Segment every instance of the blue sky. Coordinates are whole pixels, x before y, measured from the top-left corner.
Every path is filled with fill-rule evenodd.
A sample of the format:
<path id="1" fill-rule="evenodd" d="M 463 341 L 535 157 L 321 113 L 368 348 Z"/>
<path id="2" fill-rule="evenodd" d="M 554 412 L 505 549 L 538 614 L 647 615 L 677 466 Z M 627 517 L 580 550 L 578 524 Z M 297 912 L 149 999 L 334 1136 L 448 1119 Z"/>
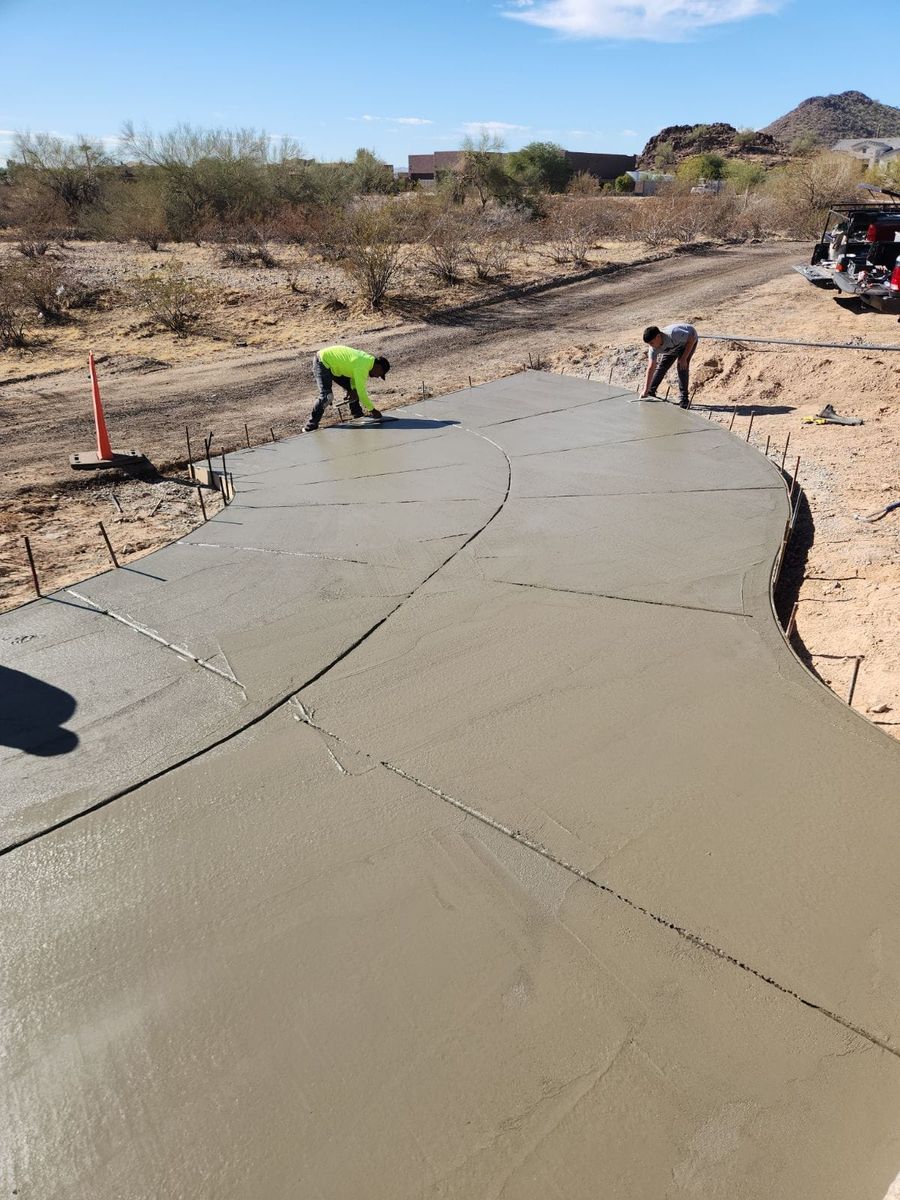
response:
<path id="1" fill-rule="evenodd" d="M 256 0 L 78 0 L 0 0 L 0 162 L 9 152 L 11 131 L 26 129 L 109 139 L 110 148 L 125 118 L 160 132 L 183 120 L 201 126 L 249 126 L 296 138 L 310 157 L 349 157 L 358 146 L 368 146 L 395 165 L 404 165 L 407 153 L 457 147 L 465 135 L 485 127 L 502 134 L 509 149 L 533 140 L 554 140 L 571 149 L 634 152 L 665 124 L 723 121 L 759 128 L 811 95 L 858 89 L 888 104 L 900 105 L 900 71 L 872 69 L 874 48 L 860 40 L 845 0 L 449 0 L 331 0 Z M 840 49 L 840 31 L 848 29 L 852 54 Z"/>

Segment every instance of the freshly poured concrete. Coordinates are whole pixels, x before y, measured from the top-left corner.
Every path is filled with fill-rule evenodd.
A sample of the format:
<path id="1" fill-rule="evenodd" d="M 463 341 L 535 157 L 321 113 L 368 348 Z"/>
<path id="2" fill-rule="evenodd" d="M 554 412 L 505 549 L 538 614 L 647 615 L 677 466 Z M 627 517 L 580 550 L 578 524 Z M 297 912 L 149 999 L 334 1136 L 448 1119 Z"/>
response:
<path id="1" fill-rule="evenodd" d="M 896 894 L 900 752 L 809 677 L 784 644 L 770 611 L 767 583 L 788 510 L 779 474 L 749 447 L 672 406 L 637 404 L 602 386 L 535 373 L 419 405 L 382 429 L 336 428 L 236 457 L 237 502 L 190 538 L 142 561 L 143 575 L 113 572 L 0 619 L 0 645 L 17 644 L 15 667 L 74 695 L 78 746 L 56 756 L 11 750 L 4 761 L 6 843 L 33 837 L 1 860 L 6 1086 L 1 1182 L 20 1196 L 61 1197 L 509 1197 L 882 1199 L 900 1167 L 900 916 Z M 98 802 L 104 806 L 51 831 L 52 824 Z M 150 628 L 189 659 L 122 622 Z"/>

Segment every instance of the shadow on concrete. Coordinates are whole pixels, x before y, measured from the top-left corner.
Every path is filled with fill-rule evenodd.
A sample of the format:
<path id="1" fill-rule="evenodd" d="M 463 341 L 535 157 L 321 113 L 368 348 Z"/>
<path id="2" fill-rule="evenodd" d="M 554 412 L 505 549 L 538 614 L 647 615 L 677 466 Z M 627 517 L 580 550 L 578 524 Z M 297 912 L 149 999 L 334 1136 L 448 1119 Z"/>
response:
<path id="1" fill-rule="evenodd" d="M 75 733 L 61 727 L 75 712 L 77 704 L 73 696 L 59 688 L 17 670 L 0 666 L 0 743 L 38 757 L 47 757 L 69 753 L 77 747 L 79 740 Z"/>
<path id="2" fill-rule="evenodd" d="M 406 418 L 397 418 L 386 415 L 383 423 L 370 423 L 357 425 L 352 423 L 341 423 L 329 428 L 360 431 L 366 429 L 432 429 L 460 425 L 458 420 L 449 420 Z"/>

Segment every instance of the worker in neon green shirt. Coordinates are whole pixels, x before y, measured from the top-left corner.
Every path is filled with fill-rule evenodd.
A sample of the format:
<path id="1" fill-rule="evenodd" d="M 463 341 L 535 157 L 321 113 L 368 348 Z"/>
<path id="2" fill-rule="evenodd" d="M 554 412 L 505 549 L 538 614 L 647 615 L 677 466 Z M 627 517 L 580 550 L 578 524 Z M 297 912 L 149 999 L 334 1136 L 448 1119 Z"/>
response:
<path id="1" fill-rule="evenodd" d="M 327 405 L 333 402 L 332 388 L 334 383 L 339 384 L 347 393 L 351 414 L 355 418 L 366 415 L 376 422 L 381 422 L 383 416 L 372 404 L 368 396 L 366 384 L 369 377 L 384 379 L 391 366 L 385 357 L 376 357 L 350 347 L 338 345 L 319 350 L 314 359 L 314 375 L 318 389 L 318 399 L 304 427 L 304 433 L 317 429 Z"/>

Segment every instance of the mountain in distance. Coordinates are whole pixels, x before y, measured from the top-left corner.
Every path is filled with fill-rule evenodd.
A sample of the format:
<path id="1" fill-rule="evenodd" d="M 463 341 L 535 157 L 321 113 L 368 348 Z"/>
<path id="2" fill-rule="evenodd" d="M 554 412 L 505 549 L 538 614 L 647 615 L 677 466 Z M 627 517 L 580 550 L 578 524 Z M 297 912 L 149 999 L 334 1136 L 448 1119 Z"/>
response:
<path id="1" fill-rule="evenodd" d="M 900 138 L 900 108 L 880 103 L 860 92 L 851 90 L 842 93 L 808 98 L 787 113 L 766 126 L 761 130 L 788 147 L 799 141 L 814 141 L 824 146 L 831 146 L 840 139 L 875 137 Z"/>

